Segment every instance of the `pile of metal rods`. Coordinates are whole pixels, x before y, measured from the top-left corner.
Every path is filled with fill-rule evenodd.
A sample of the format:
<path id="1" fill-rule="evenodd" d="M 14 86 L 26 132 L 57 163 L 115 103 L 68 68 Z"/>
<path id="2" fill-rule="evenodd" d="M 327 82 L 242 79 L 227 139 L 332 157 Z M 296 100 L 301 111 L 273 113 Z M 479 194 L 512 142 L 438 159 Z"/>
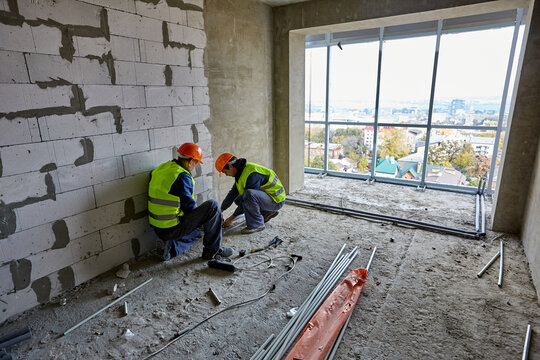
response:
<path id="1" fill-rule="evenodd" d="M 354 217 L 379 221 L 384 221 L 396 224 L 408 226 L 419 229 L 441 233 L 454 235 L 462 237 L 478 239 L 485 236 L 485 232 L 472 231 L 457 229 L 440 225 L 427 223 L 415 220 L 405 219 L 387 215 L 371 213 L 364 211 L 317 203 L 287 197 L 286 204 L 294 205 L 302 207 L 311 208 Z"/>
<path id="2" fill-rule="evenodd" d="M 323 278 L 307 298 L 302 305 L 288 323 L 275 338 L 273 333 L 251 358 L 251 360 L 272 359 L 280 359 L 289 349 L 311 318 L 334 288 L 344 272 L 358 254 L 358 249 L 356 246 L 350 253 L 342 254 L 346 245 L 344 244 Z"/>
<path id="3" fill-rule="evenodd" d="M 485 210 L 485 195 L 484 195 L 486 184 L 486 178 L 481 176 L 478 186 L 476 196 L 476 208 L 475 225 L 475 229 L 477 233 L 481 233 L 485 234 L 485 225 L 486 221 Z"/>

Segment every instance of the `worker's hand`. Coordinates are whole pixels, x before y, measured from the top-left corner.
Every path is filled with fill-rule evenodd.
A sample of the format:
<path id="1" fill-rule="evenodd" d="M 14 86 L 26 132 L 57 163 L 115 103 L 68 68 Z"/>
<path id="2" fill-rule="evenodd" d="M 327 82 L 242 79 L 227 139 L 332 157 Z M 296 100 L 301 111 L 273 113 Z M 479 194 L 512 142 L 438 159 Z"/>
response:
<path id="1" fill-rule="evenodd" d="M 233 215 L 229 217 L 223 222 L 223 227 L 226 228 L 227 228 L 231 226 L 236 217 Z"/>

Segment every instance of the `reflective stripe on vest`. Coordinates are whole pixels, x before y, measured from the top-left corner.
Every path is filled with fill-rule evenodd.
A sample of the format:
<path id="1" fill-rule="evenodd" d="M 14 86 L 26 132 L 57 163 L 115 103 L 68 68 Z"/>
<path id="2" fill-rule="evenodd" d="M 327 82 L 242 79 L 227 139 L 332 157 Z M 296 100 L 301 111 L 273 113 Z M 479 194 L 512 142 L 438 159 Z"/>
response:
<path id="1" fill-rule="evenodd" d="M 153 171 L 149 186 L 148 195 L 149 196 L 148 205 L 149 223 L 154 226 L 160 228 L 169 228 L 177 225 L 180 221 L 179 217 L 184 216 L 180 208 L 180 197 L 169 194 L 171 187 L 181 173 L 187 173 L 190 177 L 193 183 L 193 189 L 195 185 L 194 179 L 188 171 L 173 161 L 169 161 L 160 165 Z M 191 197 L 194 198 L 193 190 Z"/>
<path id="2" fill-rule="evenodd" d="M 284 188 L 279 179 L 273 170 L 264 167 L 256 164 L 247 162 L 245 168 L 244 168 L 236 185 L 240 195 L 243 195 L 247 180 L 250 174 L 255 172 L 263 175 L 268 176 L 268 182 L 262 185 L 259 190 L 263 191 L 269 195 L 277 204 L 285 200 L 286 196 Z"/>

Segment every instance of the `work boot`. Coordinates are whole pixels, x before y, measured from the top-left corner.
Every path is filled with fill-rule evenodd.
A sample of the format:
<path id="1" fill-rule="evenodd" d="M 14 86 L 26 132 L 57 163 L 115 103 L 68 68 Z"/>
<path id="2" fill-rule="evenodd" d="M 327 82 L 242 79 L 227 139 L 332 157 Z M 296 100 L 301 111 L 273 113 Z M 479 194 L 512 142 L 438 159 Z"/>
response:
<path id="1" fill-rule="evenodd" d="M 263 224 L 261 225 L 253 228 L 249 228 L 247 227 L 241 230 L 241 233 L 244 234 L 249 234 L 261 231 L 265 229 L 265 225 Z"/>
<path id="2" fill-rule="evenodd" d="M 226 258 L 227 258 L 233 255 L 234 251 L 234 249 L 229 247 L 222 247 L 218 249 L 211 249 L 204 247 L 202 255 L 202 259 L 206 260 L 210 260 L 217 257 Z"/>
<path id="3" fill-rule="evenodd" d="M 275 217 L 279 214 L 279 210 L 275 211 L 273 211 L 269 213 L 265 216 L 264 217 L 264 223 L 266 223 L 270 220 Z"/>

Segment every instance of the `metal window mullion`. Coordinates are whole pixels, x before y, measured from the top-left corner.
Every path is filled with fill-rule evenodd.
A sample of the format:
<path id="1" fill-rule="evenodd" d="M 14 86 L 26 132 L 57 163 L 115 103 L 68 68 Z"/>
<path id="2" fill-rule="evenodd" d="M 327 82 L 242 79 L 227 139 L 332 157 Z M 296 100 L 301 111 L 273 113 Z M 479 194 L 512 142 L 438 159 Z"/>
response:
<path id="1" fill-rule="evenodd" d="M 325 116 L 325 138 L 324 157 L 323 161 L 324 165 L 324 172 L 328 172 L 328 159 L 329 135 L 329 90 L 330 68 L 330 45 L 327 45 L 327 53 L 326 76 L 326 93 Z M 327 34 L 327 41 L 329 41 L 329 34 Z"/>
<path id="2" fill-rule="evenodd" d="M 502 126 L 506 104 L 513 64 L 518 35 L 519 35 L 519 28 L 521 24 L 523 13 L 523 8 L 519 8 L 517 11 L 515 26 L 509 58 L 503 92 L 496 134 L 493 150 L 487 189 L 488 193 L 493 193 L 492 185 L 498 150 L 500 137 L 502 130 Z"/>
<path id="3" fill-rule="evenodd" d="M 422 174 L 421 179 L 420 186 L 425 186 L 425 181 L 430 140 L 431 130 L 432 125 L 431 125 L 433 110 L 436 79 L 438 62 L 440 43 L 443 22 L 441 18 L 439 21 L 438 19 L 437 36 L 433 68 L 429 107 L 428 114 L 428 119 L 426 135 L 426 140 L 424 153 L 424 157 L 422 167 Z"/>
<path id="4" fill-rule="evenodd" d="M 381 77 L 382 61 L 383 39 L 384 31 L 384 27 L 381 26 L 379 36 L 379 51 L 378 64 L 377 75 L 376 94 L 376 98 L 374 120 L 374 129 L 372 151 L 371 178 L 375 178 L 375 172 L 377 156 L 377 146 L 378 122 L 379 112 L 380 90 Z"/>

